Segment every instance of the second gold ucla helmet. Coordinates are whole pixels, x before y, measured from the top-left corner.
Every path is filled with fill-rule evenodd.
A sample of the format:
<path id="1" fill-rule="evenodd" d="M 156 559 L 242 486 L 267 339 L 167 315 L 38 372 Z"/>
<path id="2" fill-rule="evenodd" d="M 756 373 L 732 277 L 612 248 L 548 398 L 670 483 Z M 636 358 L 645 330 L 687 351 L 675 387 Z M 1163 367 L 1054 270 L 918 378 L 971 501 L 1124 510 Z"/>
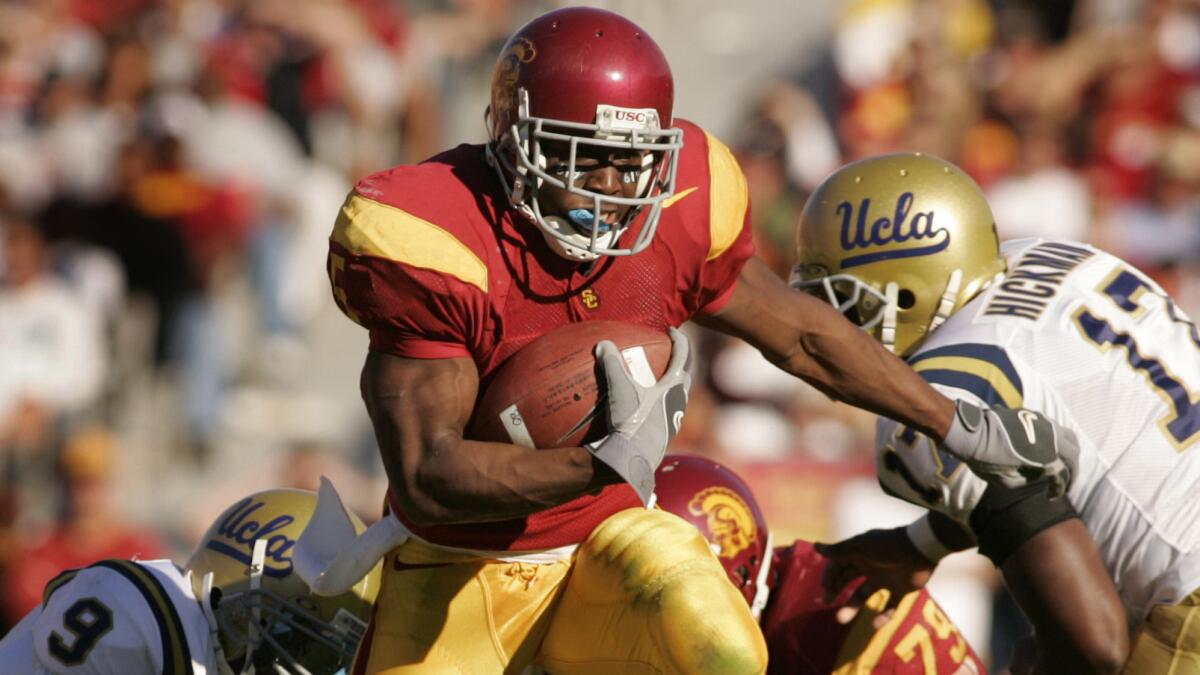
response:
<path id="1" fill-rule="evenodd" d="M 807 201 L 798 226 L 791 286 L 820 295 L 899 355 L 907 353 L 1004 271 L 993 216 L 981 188 L 957 166 L 935 156 L 918 153 L 895 153 L 868 158 L 848 164 L 827 177 Z"/>
<path id="2" fill-rule="evenodd" d="M 209 528 L 184 566 L 192 577 L 193 588 L 218 639 L 218 664 L 222 675 L 260 673 L 330 674 L 349 669 L 359 642 L 364 635 L 381 579 L 381 563 L 344 594 L 327 597 L 315 595 L 293 569 L 292 556 L 295 545 L 316 510 L 317 493 L 293 489 L 272 489 L 251 494 L 228 507 Z M 357 517 L 348 512 L 357 533 L 366 528 Z"/>

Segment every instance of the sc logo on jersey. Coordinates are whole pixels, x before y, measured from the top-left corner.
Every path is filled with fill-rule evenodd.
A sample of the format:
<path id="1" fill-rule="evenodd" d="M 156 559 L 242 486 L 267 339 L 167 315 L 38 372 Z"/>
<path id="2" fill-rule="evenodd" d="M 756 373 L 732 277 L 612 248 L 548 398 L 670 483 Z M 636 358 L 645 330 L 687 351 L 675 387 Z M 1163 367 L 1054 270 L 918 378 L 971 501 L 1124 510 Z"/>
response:
<path id="1" fill-rule="evenodd" d="M 600 301 L 598 296 L 595 291 L 589 288 L 581 291 L 579 295 L 581 303 L 589 310 L 594 310 L 599 307 Z"/>

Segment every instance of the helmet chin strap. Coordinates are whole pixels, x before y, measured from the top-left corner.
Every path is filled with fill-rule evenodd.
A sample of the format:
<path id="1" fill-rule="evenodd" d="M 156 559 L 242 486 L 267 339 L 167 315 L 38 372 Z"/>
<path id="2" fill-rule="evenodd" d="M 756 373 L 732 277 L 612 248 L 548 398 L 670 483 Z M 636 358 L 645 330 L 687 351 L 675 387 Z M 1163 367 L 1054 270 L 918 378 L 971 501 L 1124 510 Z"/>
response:
<path id="1" fill-rule="evenodd" d="M 773 534 L 768 531 L 766 537 L 763 562 L 759 569 L 755 582 L 755 595 L 750 607 L 753 618 L 758 621 L 768 601 L 771 590 L 767 582 L 769 572 L 773 558 Z"/>
<path id="2" fill-rule="evenodd" d="M 963 276 L 961 269 L 955 269 L 949 276 L 946 288 L 940 299 L 938 307 L 930 322 L 928 329 L 929 334 L 945 322 L 953 312 L 955 308 L 955 302 L 960 290 Z"/>
<path id="3" fill-rule="evenodd" d="M 260 595 L 254 592 L 261 589 L 263 572 L 265 565 L 266 539 L 255 539 L 253 547 L 251 561 L 248 571 L 249 577 L 249 593 L 251 600 L 251 618 L 247 627 L 247 647 L 243 662 L 242 675 L 253 675 L 254 671 L 253 660 L 253 655 L 262 641 L 260 633 L 262 613 Z"/>
<path id="4" fill-rule="evenodd" d="M 210 640 L 213 646 L 216 658 L 217 669 L 220 675 L 235 675 L 227 661 L 220 638 L 219 626 L 215 614 L 215 609 L 212 603 L 214 573 L 208 572 L 203 577 L 201 583 L 201 593 L 200 604 L 204 615 L 209 627 Z"/>
<path id="5" fill-rule="evenodd" d="M 882 323 L 880 333 L 880 342 L 890 351 L 895 353 L 896 330 L 897 325 L 899 285 L 895 282 L 889 282 L 885 288 L 885 297 Z"/>

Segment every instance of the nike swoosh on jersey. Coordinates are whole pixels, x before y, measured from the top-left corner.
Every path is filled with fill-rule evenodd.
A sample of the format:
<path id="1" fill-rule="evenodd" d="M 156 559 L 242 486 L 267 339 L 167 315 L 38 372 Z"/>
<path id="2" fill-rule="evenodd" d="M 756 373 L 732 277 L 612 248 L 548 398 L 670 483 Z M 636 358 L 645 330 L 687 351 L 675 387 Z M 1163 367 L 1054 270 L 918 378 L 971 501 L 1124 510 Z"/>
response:
<path id="1" fill-rule="evenodd" d="M 663 209 L 668 208 L 697 190 L 697 187 L 692 187 L 677 193 L 663 201 Z"/>

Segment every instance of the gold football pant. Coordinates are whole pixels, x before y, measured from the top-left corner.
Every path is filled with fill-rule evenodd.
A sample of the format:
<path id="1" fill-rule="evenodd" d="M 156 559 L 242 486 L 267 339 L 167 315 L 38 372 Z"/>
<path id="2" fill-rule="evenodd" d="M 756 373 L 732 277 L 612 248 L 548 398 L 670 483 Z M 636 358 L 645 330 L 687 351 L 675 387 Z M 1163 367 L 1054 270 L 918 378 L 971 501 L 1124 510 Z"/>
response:
<path id="1" fill-rule="evenodd" d="M 693 526 L 669 513 L 637 508 L 617 513 L 599 525 L 579 548 L 573 560 L 542 564 L 497 561 L 444 551 L 413 539 L 387 555 L 382 585 L 369 632 L 354 672 L 392 675 L 418 673 L 519 673 L 535 662 L 554 675 L 589 675 L 595 673 L 711 673 L 718 674 L 762 673 L 766 666 L 766 645 L 743 597 L 732 585 L 706 541 Z"/>
<path id="2" fill-rule="evenodd" d="M 1200 672 L 1200 588 L 1178 604 L 1154 606 L 1135 637 L 1128 662 L 1122 672 L 1131 675 L 1182 675 Z"/>

